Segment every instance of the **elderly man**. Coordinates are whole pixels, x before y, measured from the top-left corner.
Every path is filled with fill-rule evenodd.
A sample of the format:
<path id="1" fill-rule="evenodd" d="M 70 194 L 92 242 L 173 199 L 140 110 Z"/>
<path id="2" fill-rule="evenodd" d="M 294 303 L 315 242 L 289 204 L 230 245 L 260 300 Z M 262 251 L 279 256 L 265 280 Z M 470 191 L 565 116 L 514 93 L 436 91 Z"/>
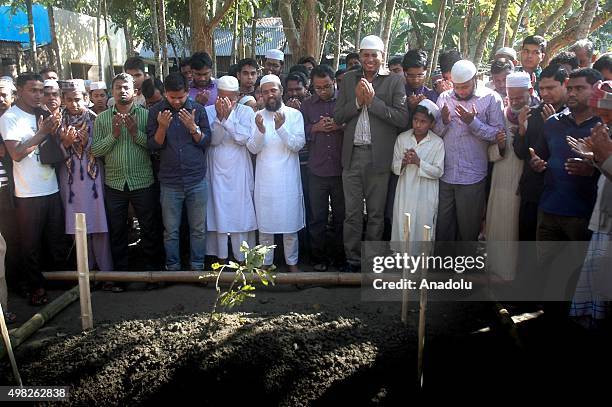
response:
<path id="1" fill-rule="evenodd" d="M 579 61 L 579 68 L 591 68 L 596 59 L 594 55 L 594 47 L 593 42 L 587 39 L 580 39 L 569 48 L 569 51 L 574 52 Z"/>
<path id="2" fill-rule="evenodd" d="M 249 247 L 254 247 L 257 224 L 253 199 L 254 180 L 252 160 L 246 146 L 251 134 L 251 127 L 255 114 L 252 108 L 237 103 L 240 91 L 239 82 L 235 77 L 223 76 L 218 81 L 218 97 L 214 106 L 207 106 L 206 110 L 212 133 L 211 146 L 208 151 L 208 175 L 210 191 L 207 207 L 207 254 L 217 256 L 221 264 L 228 260 L 228 233 L 230 237 L 234 258 L 238 261 L 244 261 L 244 253 L 240 252 L 241 243 L 246 241 Z"/>
<path id="3" fill-rule="evenodd" d="M 160 198 L 164 227 L 164 243 L 166 254 L 166 269 L 172 271 L 181 270 L 179 247 L 179 230 L 184 206 L 186 209 L 190 232 L 191 262 L 191 270 L 200 271 L 204 269 L 206 226 L 206 205 L 208 188 L 206 180 L 205 150 L 210 138 L 210 130 L 206 113 L 203 106 L 189 99 L 188 94 L 189 85 L 187 78 L 181 73 L 175 72 L 168 75 L 164 80 L 165 100 L 155 105 L 149 110 L 147 126 L 147 144 L 150 149 L 160 150 L 160 170 L 159 175 L 161 190 Z"/>
<path id="4" fill-rule="evenodd" d="M 361 238 L 363 227 L 363 200 L 366 200 L 368 219 L 365 237 L 367 241 L 380 241 L 383 235 L 385 207 L 394 145 L 399 131 L 408 127 L 409 115 L 403 78 L 381 69 L 384 59 L 384 43 L 378 36 L 369 35 L 362 40 L 360 46 L 360 58 L 363 69 L 347 72 L 342 82 L 334 112 L 334 121 L 340 125 L 346 125 L 342 149 L 343 183 L 346 207 L 346 213 L 343 232 L 347 264 L 344 271 L 359 272 L 361 260 Z"/>
<path id="5" fill-rule="evenodd" d="M 482 218 L 485 210 L 485 189 L 488 162 L 487 151 L 489 144 L 495 142 L 498 132 L 504 130 L 503 102 L 499 94 L 485 87 L 478 88 L 476 79 L 477 69 L 471 61 L 461 60 L 454 64 L 451 71 L 452 89 L 441 94 L 437 101 L 442 113 L 441 118 L 436 124 L 435 133 L 443 137 L 445 146 L 445 165 L 444 174 L 440 180 L 439 203 L 436 236 L 437 241 L 477 241 Z"/>
<path id="6" fill-rule="evenodd" d="M 256 114 L 252 128 L 251 136 L 247 144 L 248 150 L 257 155 L 254 198 L 261 245 L 272 245 L 274 241 L 274 234 L 283 234 L 283 243 L 286 262 L 290 272 L 300 271 L 297 266 L 299 252 L 297 232 L 305 226 L 305 214 L 298 153 L 305 143 L 304 123 L 302 115 L 299 111 L 284 105 L 282 101 L 283 89 L 279 77 L 271 74 L 263 77 L 260 82 L 260 86 L 265 107 Z M 273 260 L 273 251 L 269 251 L 263 265 L 270 266 Z"/>
<path id="7" fill-rule="evenodd" d="M 501 244 L 493 247 L 493 253 L 498 253 L 499 256 L 489 256 L 491 268 L 502 277 L 510 279 L 515 275 L 518 250 L 516 243 L 519 237 L 519 220 L 520 198 L 517 192 L 521 176 L 523 163 L 515 154 L 512 148 L 514 136 L 518 134 L 519 114 L 524 107 L 529 106 L 531 93 L 533 92 L 530 76 L 524 72 L 510 73 L 506 78 L 506 83 L 509 103 L 504 112 L 505 129 L 497 133 L 497 143 L 489 146 L 489 159 L 495 163 L 493 169 L 491 187 L 488 201 L 486 221 L 486 237 L 488 241 L 499 242 L 506 242 L 502 248 Z M 502 254 L 496 251 L 501 248 Z"/>
<path id="8" fill-rule="evenodd" d="M 283 70 L 284 64 L 284 54 L 281 50 L 275 49 L 270 49 L 265 52 L 264 73 L 267 74 L 274 74 L 280 78 Z"/>

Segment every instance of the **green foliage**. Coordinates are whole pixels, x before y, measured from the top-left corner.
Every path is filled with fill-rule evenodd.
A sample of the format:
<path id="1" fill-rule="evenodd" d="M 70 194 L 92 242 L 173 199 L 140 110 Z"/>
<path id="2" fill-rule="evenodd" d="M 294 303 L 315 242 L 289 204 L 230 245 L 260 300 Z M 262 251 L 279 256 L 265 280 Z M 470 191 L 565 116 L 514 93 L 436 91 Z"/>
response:
<path id="1" fill-rule="evenodd" d="M 267 253 L 276 246 L 268 246 L 258 245 L 251 249 L 246 242 L 242 242 L 240 250 L 245 256 L 245 262 L 241 264 L 231 261 L 227 264 L 221 265 L 215 262 L 212 266 L 212 275 L 216 274 L 215 287 L 217 294 L 210 317 L 209 323 L 218 320 L 217 306 L 220 304 L 225 309 L 230 309 L 241 304 L 249 298 L 255 298 L 255 284 L 260 283 L 265 286 L 274 285 L 274 273 L 275 267 L 264 268 L 264 259 Z M 221 273 L 225 271 L 232 272 L 233 269 L 234 277 L 227 291 L 221 291 L 220 282 Z"/>

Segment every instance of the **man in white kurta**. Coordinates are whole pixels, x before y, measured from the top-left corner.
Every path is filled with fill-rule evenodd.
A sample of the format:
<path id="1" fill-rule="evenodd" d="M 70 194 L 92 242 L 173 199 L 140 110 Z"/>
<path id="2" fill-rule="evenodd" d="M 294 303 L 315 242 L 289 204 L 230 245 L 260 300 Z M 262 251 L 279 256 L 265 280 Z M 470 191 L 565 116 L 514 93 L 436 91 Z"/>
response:
<path id="1" fill-rule="evenodd" d="M 239 92 L 238 80 L 234 77 L 224 76 L 217 81 L 218 97 L 214 105 L 207 106 L 206 110 L 212 133 L 211 146 L 207 152 L 208 178 L 210 191 L 207 203 L 207 254 L 217 256 L 220 262 L 224 262 L 228 257 L 228 233 L 231 240 L 232 252 L 237 261 L 244 261 L 244 253 L 240 252 L 241 243 L 246 241 L 249 247 L 255 247 L 255 231 L 257 227 L 253 197 L 254 181 L 252 160 L 246 146 L 251 134 L 251 128 L 254 118 L 254 112 L 252 108 L 237 103 Z"/>
<path id="2" fill-rule="evenodd" d="M 410 214 L 410 241 L 425 241 L 424 226 L 430 226 L 432 231 L 435 231 L 435 220 L 438 210 L 439 178 L 443 175 L 445 150 L 443 140 L 432 131 L 422 127 L 425 123 L 418 123 L 415 127 L 415 122 L 431 115 L 431 119 L 440 118 L 439 108 L 429 100 L 422 100 L 416 108 L 413 120 L 413 128 L 400 134 L 397 139 L 394 148 L 394 155 L 392 163 L 392 171 L 399 176 L 394 203 L 392 234 L 391 241 L 404 241 L 405 212 Z M 411 152 L 410 157 L 417 156 L 418 160 L 411 158 L 410 163 L 403 165 L 404 158 Z M 426 135 L 418 142 L 415 132 Z M 431 129 L 435 122 L 430 121 Z M 434 236 L 430 236 L 433 241 Z M 425 111 L 429 112 L 424 115 Z"/>
<path id="3" fill-rule="evenodd" d="M 520 194 L 518 192 L 523 166 L 522 161 L 516 156 L 512 147 L 514 138 L 518 131 L 518 118 L 521 110 L 529 105 L 531 98 L 532 87 L 530 76 L 524 72 L 510 73 L 506 78 L 507 93 L 509 104 L 504 111 L 505 129 L 498 134 L 497 143 L 491 145 L 488 152 L 490 161 L 494 162 L 491 185 L 487 208 L 485 233 L 488 244 L 488 269 L 506 281 L 515 278 L 518 256 Z"/>
<path id="4" fill-rule="evenodd" d="M 279 77 L 271 74 L 263 77 L 259 83 L 265 107 L 257 113 L 253 122 L 251 136 L 247 144 L 248 150 L 257 155 L 254 197 L 260 244 L 268 246 L 274 244 L 274 234 L 282 234 L 285 257 L 290 272 L 298 271 L 298 231 L 305 226 L 305 214 L 298 153 L 305 143 L 305 134 L 302 114 L 298 110 L 285 106 L 282 102 L 283 89 Z M 265 256 L 264 265 L 271 265 L 273 260 L 273 250 Z"/>

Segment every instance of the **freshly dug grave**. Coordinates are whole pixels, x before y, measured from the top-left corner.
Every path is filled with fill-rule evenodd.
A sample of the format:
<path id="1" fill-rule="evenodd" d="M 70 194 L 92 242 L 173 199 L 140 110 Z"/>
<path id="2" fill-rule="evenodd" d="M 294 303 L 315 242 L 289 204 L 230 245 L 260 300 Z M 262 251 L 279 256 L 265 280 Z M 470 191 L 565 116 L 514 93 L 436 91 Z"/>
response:
<path id="1" fill-rule="evenodd" d="M 126 321 L 118 324 L 101 326 L 91 332 L 60 340 L 30 354 L 21 371 L 28 385 L 57 383 L 72 384 L 71 403 L 78 405 L 108 404 L 119 405 L 135 405 L 157 401 L 198 400 L 204 405 L 258 401 L 270 405 L 310 405 L 338 399 L 371 400 L 385 396 L 385 384 L 372 378 L 386 376 L 385 369 L 395 370 L 400 361 L 410 359 L 407 352 L 414 352 L 415 338 L 410 338 L 406 329 L 391 318 L 383 318 L 375 324 L 365 323 L 358 318 L 331 317 L 321 314 L 302 315 L 293 313 L 265 318 L 236 313 L 222 316 L 215 333 L 210 335 L 207 315 L 173 316 L 155 320 Z"/>
<path id="2" fill-rule="evenodd" d="M 225 313 L 218 322 L 216 331 L 211 333 L 207 313 L 173 314 L 152 319 L 135 319 L 98 324 L 92 332 L 76 333 L 75 328 L 40 339 L 32 338 L 31 345 L 20 348 L 17 354 L 23 380 L 28 385 L 71 385 L 70 405 L 114 405 L 118 406 L 185 403 L 209 406 L 234 405 L 249 403 L 265 406 L 404 405 L 425 395 L 430 399 L 440 397 L 471 398 L 470 394 L 504 393 L 529 388 L 543 391 L 594 379 L 597 365 L 605 366 L 610 361 L 607 343 L 573 331 L 554 333 L 537 321 L 521 325 L 520 331 L 525 347 L 518 350 L 512 340 L 491 321 L 490 304 L 462 303 L 432 303 L 429 311 L 425 379 L 426 391 L 419 393 L 416 377 L 416 341 L 417 305 L 412 303 L 411 320 L 407 327 L 399 322 L 399 304 L 359 303 L 354 291 L 316 288 L 299 292 L 260 292 L 257 299 L 243 308 L 251 313 Z M 173 287 L 154 293 L 129 292 L 116 297 L 102 293 L 94 296 L 94 303 L 106 304 L 115 297 L 114 311 L 129 312 L 122 302 L 138 307 L 133 298 L 158 298 L 161 304 L 176 306 L 177 299 L 195 288 Z M 4 369 L 3 384 L 10 382 L 10 369 Z M 77 306 L 66 311 L 77 321 Z M 328 299 L 320 306 L 312 307 L 313 300 Z M 488 325 L 494 329 L 482 333 L 473 332 Z M 577 378 L 575 372 L 580 370 L 592 372 Z M 68 325 L 63 315 L 57 322 Z M 185 304 L 189 313 L 193 305 Z"/>

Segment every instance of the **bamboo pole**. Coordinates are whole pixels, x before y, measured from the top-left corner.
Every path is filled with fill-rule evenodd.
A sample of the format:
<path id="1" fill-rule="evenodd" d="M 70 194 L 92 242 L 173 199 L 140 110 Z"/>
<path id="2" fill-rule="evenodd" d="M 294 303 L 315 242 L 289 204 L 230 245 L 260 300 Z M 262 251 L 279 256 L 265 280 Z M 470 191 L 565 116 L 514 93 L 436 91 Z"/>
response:
<path id="1" fill-rule="evenodd" d="M 83 213 L 75 213 L 75 232 L 77 259 L 78 277 L 80 298 L 81 318 L 82 330 L 93 329 L 93 320 L 90 289 L 89 278 L 87 236 L 86 215 Z"/>
<path id="2" fill-rule="evenodd" d="M 212 272 L 181 271 L 177 272 L 158 271 L 136 272 L 104 271 L 106 272 L 89 272 L 89 281 L 142 282 L 152 283 L 159 282 L 192 283 L 215 282 L 217 274 Z M 300 273 L 275 273 L 275 285 L 288 284 L 338 285 L 351 286 L 360 286 L 363 278 L 382 278 L 389 281 L 399 281 L 401 275 L 388 275 L 372 274 L 366 277 L 360 273 L 322 272 L 304 272 Z M 79 279 L 78 273 L 74 271 L 60 271 L 56 272 L 44 272 L 43 276 L 48 280 L 62 281 Z M 221 272 L 220 283 L 230 283 L 234 281 L 235 273 L 231 272 Z M 247 280 L 258 282 L 258 278 L 252 279 Z"/>
<path id="3" fill-rule="evenodd" d="M 61 311 L 77 299 L 79 295 L 78 286 L 76 286 L 69 290 L 52 302 L 48 304 L 21 326 L 10 333 L 12 347 L 15 349 L 23 343 L 28 338 L 32 335 L 46 323 Z M 0 359 L 4 357 L 6 350 L 3 345 L 0 349 Z M 76 278 L 76 273 L 73 273 Z"/>
<path id="4" fill-rule="evenodd" d="M 13 372 L 14 377 L 18 385 L 22 388 L 23 384 L 17 366 L 13 351 L 11 344 L 11 341 L 6 323 L 4 316 L 4 311 L 0 303 L 0 327 L 4 344 L 4 347 L 7 351 Z"/>
<path id="5" fill-rule="evenodd" d="M 423 388 L 423 357 L 425 341 L 425 326 L 426 318 L 427 296 L 427 289 L 420 289 L 420 303 L 418 333 L 418 379 L 420 388 Z M 426 225 L 424 227 L 424 242 L 430 242 L 431 238 L 431 227 Z M 427 279 L 427 267 L 423 267 L 421 270 L 421 279 Z M 425 249 L 427 256 L 429 253 L 429 246 Z"/>
<path id="6" fill-rule="evenodd" d="M 408 253 L 410 245 L 411 219 L 410 213 L 404 213 L 403 233 L 404 247 L 404 252 Z M 406 325 L 408 321 L 408 313 L 409 291 L 406 287 L 402 291 L 402 300 L 401 317 L 401 321 Z M 402 277 L 408 279 L 408 272 L 407 268 L 403 268 Z"/>

